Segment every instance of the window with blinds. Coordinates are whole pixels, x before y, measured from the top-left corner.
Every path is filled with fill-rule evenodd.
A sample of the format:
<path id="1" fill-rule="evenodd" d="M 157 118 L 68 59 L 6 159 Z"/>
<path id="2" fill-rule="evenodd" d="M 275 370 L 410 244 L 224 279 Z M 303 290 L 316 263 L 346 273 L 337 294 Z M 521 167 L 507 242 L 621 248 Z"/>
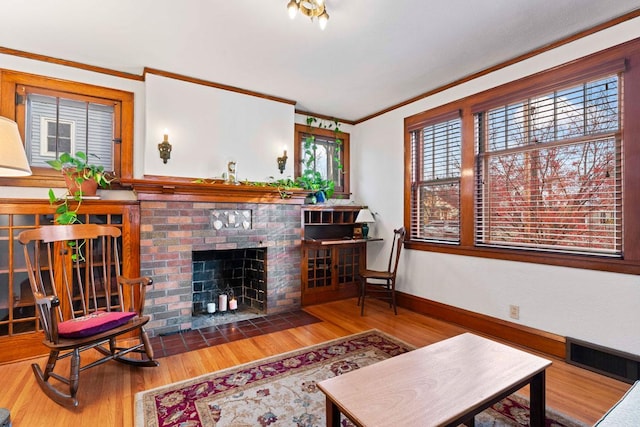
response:
<path id="1" fill-rule="evenodd" d="M 61 153 L 83 151 L 89 156 L 91 164 L 100 165 L 122 180 L 133 178 L 133 146 L 134 94 L 122 90 L 3 69 L 0 78 L 0 114 L 16 121 L 23 141 L 33 175 L 28 177 L 12 178 L 0 178 L 0 185 L 21 186 L 43 186 L 56 187 L 64 185 L 63 175 L 51 167 L 46 161 L 58 158 Z"/>
<path id="2" fill-rule="evenodd" d="M 100 104 L 87 100 L 68 99 L 60 96 L 46 96 L 35 92 L 35 89 L 28 88 L 26 102 L 27 127 L 26 138 L 26 151 L 31 166 L 42 167 L 48 167 L 47 161 L 59 158 L 62 153 L 66 152 L 74 154 L 78 151 L 84 151 L 89 157 L 90 163 L 103 166 L 107 171 L 114 171 L 113 145 L 115 125 L 114 124 L 114 103 Z"/>
<path id="3" fill-rule="evenodd" d="M 561 89 L 538 94 L 518 101 L 477 112 L 475 118 L 476 158 L 475 236 L 476 244 L 497 247 L 518 248 L 567 253 L 583 253 L 618 257 L 622 255 L 622 164 L 621 77 L 616 74 Z"/>
<path id="4" fill-rule="evenodd" d="M 413 240 L 431 241 L 449 243 L 460 243 L 460 184 L 461 162 L 461 119 L 456 117 L 451 119 L 437 120 L 433 123 L 421 124 L 411 131 L 411 235 Z"/>

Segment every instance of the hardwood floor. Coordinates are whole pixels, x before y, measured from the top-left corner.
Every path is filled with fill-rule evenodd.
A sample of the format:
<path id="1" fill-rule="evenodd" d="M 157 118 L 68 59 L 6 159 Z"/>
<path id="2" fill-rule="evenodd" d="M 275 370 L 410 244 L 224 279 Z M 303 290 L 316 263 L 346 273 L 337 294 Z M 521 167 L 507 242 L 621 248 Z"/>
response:
<path id="1" fill-rule="evenodd" d="M 367 301 L 366 315 L 361 317 L 354 299 L 308 307 L 304 310 L 324 321 L 316 323 L 162 358 L 158 368 L 132 368 L 112 362 L 82 372 L 78 397 L 81 405 L 74 409 L 62 408 L 44 396 L 36 384 L 30 366 L 33 360 L 0 365 L 0 406 L 10 409 L 12 422 L 15 427 L 60 426 L 134 426 L 134 396 L 138 392 L 224 368 L 277 354 L 366 330 L 376 328 L 416 346 L 424 346 L 466 331 L 465 329 L 400 308 L 397 317 L 383 302 Z M 592 425 L 629 389 L 631 385 L 567 364 L 562 360 L 549 357 L 554 363 L 547 371 L 547 406 Z M 45 358 L 37 358 L 41 366 Z"/>

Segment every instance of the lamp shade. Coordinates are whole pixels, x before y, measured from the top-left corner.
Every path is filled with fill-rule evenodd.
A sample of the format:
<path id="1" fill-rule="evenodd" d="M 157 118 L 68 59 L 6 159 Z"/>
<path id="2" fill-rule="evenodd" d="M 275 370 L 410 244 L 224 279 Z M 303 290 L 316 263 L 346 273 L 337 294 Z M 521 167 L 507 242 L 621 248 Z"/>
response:
<path id="1" fill-rule="evenodd" d="M 13 177 L 28 176 L 32 173 L 28 163 L 24 148 L 16 122 L 0 116 L 0 176 Z"/>
<path id="2" fill-rule="evenodd" d="M 358 223 L 371 223 L 375 222 L 375 220 L 370 210 L 366 208 L 364 208 L 359 211 L 355 222 Z"/>

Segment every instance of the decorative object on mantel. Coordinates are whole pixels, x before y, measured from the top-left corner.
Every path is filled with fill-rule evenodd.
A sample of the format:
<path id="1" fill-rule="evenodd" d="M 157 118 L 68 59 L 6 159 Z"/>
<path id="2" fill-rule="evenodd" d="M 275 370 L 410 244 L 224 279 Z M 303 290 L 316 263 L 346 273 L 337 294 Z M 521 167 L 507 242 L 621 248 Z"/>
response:
<path id="1" fill-rule="evenodd" d="M 229 161 L 227 167 L 228 170 L 225 182 L 225 184 L 240 185 L 240 184 L 237 178 L 237 162 L 235 161 Z"/>
<path id="2" fill-rule="evenodd" d="M 17 123 L 9 119 L 0 116 L 0 176 L 13 177 L 28 176 L 32 174 L 26 155 L 20 134 L 18 128 Z"/>
<path id="3" fill-rule="evenodd" d="M 78 222 L 77 213 L 83 199 L 92 198 L 97 198 L 96 193 L 98 187 L 107 189 L 116 178 L 109 173 L 105 171 L 103 166 L 89 163 L 87 154 L 81 151 L 77 151 L 74 156 L 69 153 L 61 153 L 58 159 L 46 161 L 52 168 L 63 173 L 67 187 L 67 193 L 61 197 L 56 197 L 52 189 L 49 189 L 48 195 L 50 203 L 57 206 L 56 212 L 57 216 L 55 220 L 56 224 L 70 224 Z M 74 209 L 69 205 L 70 201 L 78 202 Z M 94 157 L 98 158 L 95 154 Z"/>
<path id="4" fill-rule="evenodd" d="M 245 230 L 251 229 L 252 225 L 252 214 L 251 210 L 234 211 L 226 210 L 218 210 L 216 209 L 211 211 L 213 219 L 213 226 L 215 230 L 219 230 L 223 228 L 241 228 Z"/>
<path id="5" fill-rule="evenodd" d="M 284 151 L 283 156 L 277 157 L 277 159 L 278 169 L 282 175 L 286 167 L 286 163 L 288 158 L 287 155 L 287 150 L 286 145 L 283 150 Z"/>
<path id="6" fill-rule="evenodd" d="M 323 0 L 289 0 L 287 7 L 290 19 L 294 19 L 298 11 L 312 20 L 317 17 L 321 30 L 325 30 L 329 17 Z"/>
<path id="7" fill-rule="evenodd" d="M 368 223 L 372 223 L 375 222 L 375 218 L 371 212 L 368 208 L 364 208 L 359 211 L 355 221 L 357 223 L 361 223 L 362 233 L 362 238 L 368 238 L 369 227 Z"/>
<path id="8" fill-rule="evenodd" d="M 172 147 L 168 140 L 168 131 L 169 130 L 165 129 L 164 134 L 164 138 L 163 140 L 158 146 L 160 157 L 163 161 L 164 164 L 166 164 L 171 155 Z"/>

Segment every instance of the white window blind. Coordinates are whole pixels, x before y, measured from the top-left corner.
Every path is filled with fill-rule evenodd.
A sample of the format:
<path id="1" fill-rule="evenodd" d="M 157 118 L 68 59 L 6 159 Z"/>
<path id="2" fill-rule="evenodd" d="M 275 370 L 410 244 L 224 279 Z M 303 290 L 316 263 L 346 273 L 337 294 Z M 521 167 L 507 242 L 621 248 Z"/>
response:
<path id="1" fill-rule="evenodd" d="M 70 152 L 74 155 L 77 150 L 83 151 L 89 156 L 90 164 L 101 165 L 108 171 L 114 170 L 113 146 L 114 136 L 114 106 L 95 103 L 33 93 L 29 93 L 27 97 L 26 110 L 27 117 L 26 146 L 31 166 L 48 167 L 47 161 L 58 157 L 62 152 Z"/>
<path id="2" fill-rule="evenodd" d="M 530 97 L 526 99 L 476 113 L 477 179 L 475 236 L 477 245 L 529 249 L 556 252 L 622 256 L 622 128 L 620 107 L 621 79 L 617 74 L 606 77 Z"/>
<path id="3" fill-rule="evenodd" d="M 422 125 L 411 131 L 411 240 L 417 240 L 456 243 L 460 243 L 460 182 L 461 160 L 461 119 L 457 117 L 452 119 L 439 121 Z"/>

